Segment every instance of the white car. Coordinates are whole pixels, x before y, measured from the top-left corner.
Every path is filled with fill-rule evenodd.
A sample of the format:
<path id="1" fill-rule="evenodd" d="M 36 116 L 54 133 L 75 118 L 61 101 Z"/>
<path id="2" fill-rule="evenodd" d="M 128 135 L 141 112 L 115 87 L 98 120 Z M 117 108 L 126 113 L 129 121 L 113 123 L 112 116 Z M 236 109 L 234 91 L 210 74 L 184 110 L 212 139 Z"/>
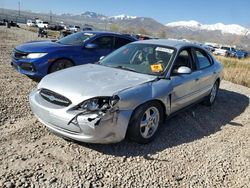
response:
<path id="1" fill-rule="evenodd" d="M 219 47 L 221 48 L 216 48 L 214 52 L 212 52 L 216 55 L 227 56 L 233 57 L 236 55 L 236 51 L 233 47 L 223 46 Z"/>
<path id="2" fill-rule="evenodd" d="M 72 31 L 76 32 L 80 31 L 80 26 L 70 26 L 72 25 L 68 26 L 69 30 Z"/>
<path id="3" fill-rule="evenodd" d="M 26 22 L 27 26 L 32 27 L 34 27 L 36 25 L 34 21 L 30 20 L 27 20 L 27 24 Z"/>
<path id="4" fill-rule="evenodd" d="M 40 21 L 42 22 L 38 22 L 37 25 L 38 28 L 48 28 L 48 24 L 50 23 L 46 22 Z"/>

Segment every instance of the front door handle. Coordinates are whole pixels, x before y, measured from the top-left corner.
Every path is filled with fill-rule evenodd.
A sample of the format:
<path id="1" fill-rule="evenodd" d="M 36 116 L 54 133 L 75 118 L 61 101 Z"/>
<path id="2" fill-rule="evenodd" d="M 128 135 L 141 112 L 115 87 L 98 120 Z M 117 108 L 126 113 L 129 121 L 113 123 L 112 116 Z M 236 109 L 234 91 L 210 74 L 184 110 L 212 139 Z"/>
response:
<path id="1" fill-rule="evenodd" d="M 196 78 L 195 81 L 199 81 L 200 78 Z"/>

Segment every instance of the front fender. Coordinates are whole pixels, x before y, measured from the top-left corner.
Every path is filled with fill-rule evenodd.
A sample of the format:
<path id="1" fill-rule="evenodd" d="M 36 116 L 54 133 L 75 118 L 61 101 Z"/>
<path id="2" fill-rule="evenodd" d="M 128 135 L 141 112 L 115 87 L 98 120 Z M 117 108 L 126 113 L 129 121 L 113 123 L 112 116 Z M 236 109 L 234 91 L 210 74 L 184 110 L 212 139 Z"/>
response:
<path id="1" fill-rule="evenodd" d="M 133 110 L 140 105 L 145 103 L 149 101 L 156 100 L 160 101 L 164 106 L 166 111 L 166 115 L 170 113 L 170 105 L 169 96 L 173 90 L 169 80 L 164 79 L 160 79 L 162 80 L 158 80 L 145 83 L 132 88 L 129 88 L 125 90 L 118 93 L 118 95 L 120 98 L 119 105 L 119 109 L 122 110 Z"/>

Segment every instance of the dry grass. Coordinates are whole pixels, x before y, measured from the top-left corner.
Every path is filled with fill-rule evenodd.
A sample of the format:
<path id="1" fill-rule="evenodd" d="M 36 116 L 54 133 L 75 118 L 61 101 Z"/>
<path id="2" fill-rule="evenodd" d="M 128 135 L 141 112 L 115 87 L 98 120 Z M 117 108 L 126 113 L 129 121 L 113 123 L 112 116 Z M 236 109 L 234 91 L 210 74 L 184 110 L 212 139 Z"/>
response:
<path id="1" fill-rule="evenodd" d="M 237 84 L 244 85 L 242 86 L 250 87 L 250 58 L 242 59 L 228 58 L 219 56 L 215 57 L 224 65 L 223 75 L 223 79 L 230 81 Z"/>

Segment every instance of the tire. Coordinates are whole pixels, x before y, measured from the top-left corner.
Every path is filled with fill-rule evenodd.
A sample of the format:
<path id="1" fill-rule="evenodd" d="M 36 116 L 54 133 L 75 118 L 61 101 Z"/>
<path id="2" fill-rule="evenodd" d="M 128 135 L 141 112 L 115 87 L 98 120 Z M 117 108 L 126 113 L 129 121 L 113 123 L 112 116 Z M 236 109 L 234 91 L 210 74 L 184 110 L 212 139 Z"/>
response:
<path id="1" fill-rule="evenodd" d="M 205 101 L 205 105 L 209 106 L 213 105 L 214 101 L 215 102 L 217 95 L 219 87 L 219 81 L 217 80 L 214 84 L 210 93 L 206 98 Z"/>
<path id="2" fill-rule="evenodd" d="M 151 142 L 156 136 L 161 125 L 163 121 L 163 110 L 161 106 L 158 102 L 154 101 L 153 101 L 141 105 L 135 109 L 130 120 L 130 121 L 127 134 L 129 138 L 130 139 L 136 142 L 141 144 L 145 144 Z"/>
<path id="3" fill-rule="evenodd" d="M 67 68 L 74 66 L 74 64 L 69 60 L 65 59 L 61 59 L 59 60 L 58 60 L 54 62 L 52 62 L 52 64 L 49 69 L 49 73 L 51 73 Z"/>

